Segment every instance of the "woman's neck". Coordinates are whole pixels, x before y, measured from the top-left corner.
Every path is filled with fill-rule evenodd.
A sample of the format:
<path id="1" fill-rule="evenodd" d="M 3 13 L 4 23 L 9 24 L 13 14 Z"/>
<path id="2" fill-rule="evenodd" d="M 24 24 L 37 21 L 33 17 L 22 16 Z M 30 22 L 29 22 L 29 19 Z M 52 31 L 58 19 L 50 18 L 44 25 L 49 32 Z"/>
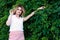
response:
<path id="1" fill-rule="evenodd" d="M 16 17 L 19 18 L 19 16 L 20 15 L 16 14 Z"/>

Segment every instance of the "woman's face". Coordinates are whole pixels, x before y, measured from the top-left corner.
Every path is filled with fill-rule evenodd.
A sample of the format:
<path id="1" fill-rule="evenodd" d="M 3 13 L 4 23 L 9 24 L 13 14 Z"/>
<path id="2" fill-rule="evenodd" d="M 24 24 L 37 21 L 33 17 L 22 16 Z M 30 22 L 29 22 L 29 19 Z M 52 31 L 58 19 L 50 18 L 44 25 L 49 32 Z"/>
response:
<path id="1" fill-rule="evenodd" d="M 22 8 L 20 7 L 18 7 L 16 11 L 16 14 L 19 15 L 22 13 Z"/>

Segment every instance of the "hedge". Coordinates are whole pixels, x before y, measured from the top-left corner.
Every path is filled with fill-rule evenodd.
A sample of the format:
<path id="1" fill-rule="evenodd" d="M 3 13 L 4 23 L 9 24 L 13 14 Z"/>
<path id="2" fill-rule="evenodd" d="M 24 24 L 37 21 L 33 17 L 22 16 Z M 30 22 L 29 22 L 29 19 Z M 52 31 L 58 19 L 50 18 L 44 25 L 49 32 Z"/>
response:
<path id="1" fill-rule="evenodd" d="M 0 0 L 0 40 L 8 40 L 9 34 L 9 28 L 10 27 L 6 26 L 6 21 L 8 17 L 9 14 L 9 10 L 14 7 L 14 5 L 18 4 L 22 4 L 24 6 L 25 10 L 26 11 L 24 16 L 27 16 L 28 15 L 39 7 L 44 5 L 46 8 L 42 10 L 38 10 L 35 14 L 34 16 L 33 16 L 25 22 L 24 23 L 24 30 L 25 40 L 60 40 L 60 0 Z"/>

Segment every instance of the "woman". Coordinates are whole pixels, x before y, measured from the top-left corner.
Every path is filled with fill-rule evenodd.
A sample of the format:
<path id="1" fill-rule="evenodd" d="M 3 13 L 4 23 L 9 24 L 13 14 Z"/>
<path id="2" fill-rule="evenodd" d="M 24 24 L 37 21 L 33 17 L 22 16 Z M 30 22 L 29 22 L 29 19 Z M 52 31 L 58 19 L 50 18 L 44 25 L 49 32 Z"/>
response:
<path id="1" fill-rule="evenodd" d="M 25 40 L 24 37 L 24 36 L 23 23 L 25 21 L 26 21 L 35 14 L 35 12 L 41 9 L 42 9 L 46 8 L 43 6 L 32 12 L 32 13 L 25 17 L 22 17 L 24 12 L 25 12 L 24 7 L 21 5 L 17 5 L 17 6 L 9 11 L 10 13 L 10 14 L 6 22 L 6 25 L 9 26 L 10 26 L 10 30 L 8 31 L 10 31 L 9 36 L 9 40 Z"/>

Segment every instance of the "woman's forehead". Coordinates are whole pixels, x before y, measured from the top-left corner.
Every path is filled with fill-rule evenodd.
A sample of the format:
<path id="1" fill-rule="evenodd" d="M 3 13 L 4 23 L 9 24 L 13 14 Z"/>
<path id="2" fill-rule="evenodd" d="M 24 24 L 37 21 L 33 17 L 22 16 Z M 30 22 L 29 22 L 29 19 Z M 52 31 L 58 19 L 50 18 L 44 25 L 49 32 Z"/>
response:
<path id="1" fill-rule="evenodd" d="M 23 9 L 20 7 L 18 7 L 18 9 Z"/>

